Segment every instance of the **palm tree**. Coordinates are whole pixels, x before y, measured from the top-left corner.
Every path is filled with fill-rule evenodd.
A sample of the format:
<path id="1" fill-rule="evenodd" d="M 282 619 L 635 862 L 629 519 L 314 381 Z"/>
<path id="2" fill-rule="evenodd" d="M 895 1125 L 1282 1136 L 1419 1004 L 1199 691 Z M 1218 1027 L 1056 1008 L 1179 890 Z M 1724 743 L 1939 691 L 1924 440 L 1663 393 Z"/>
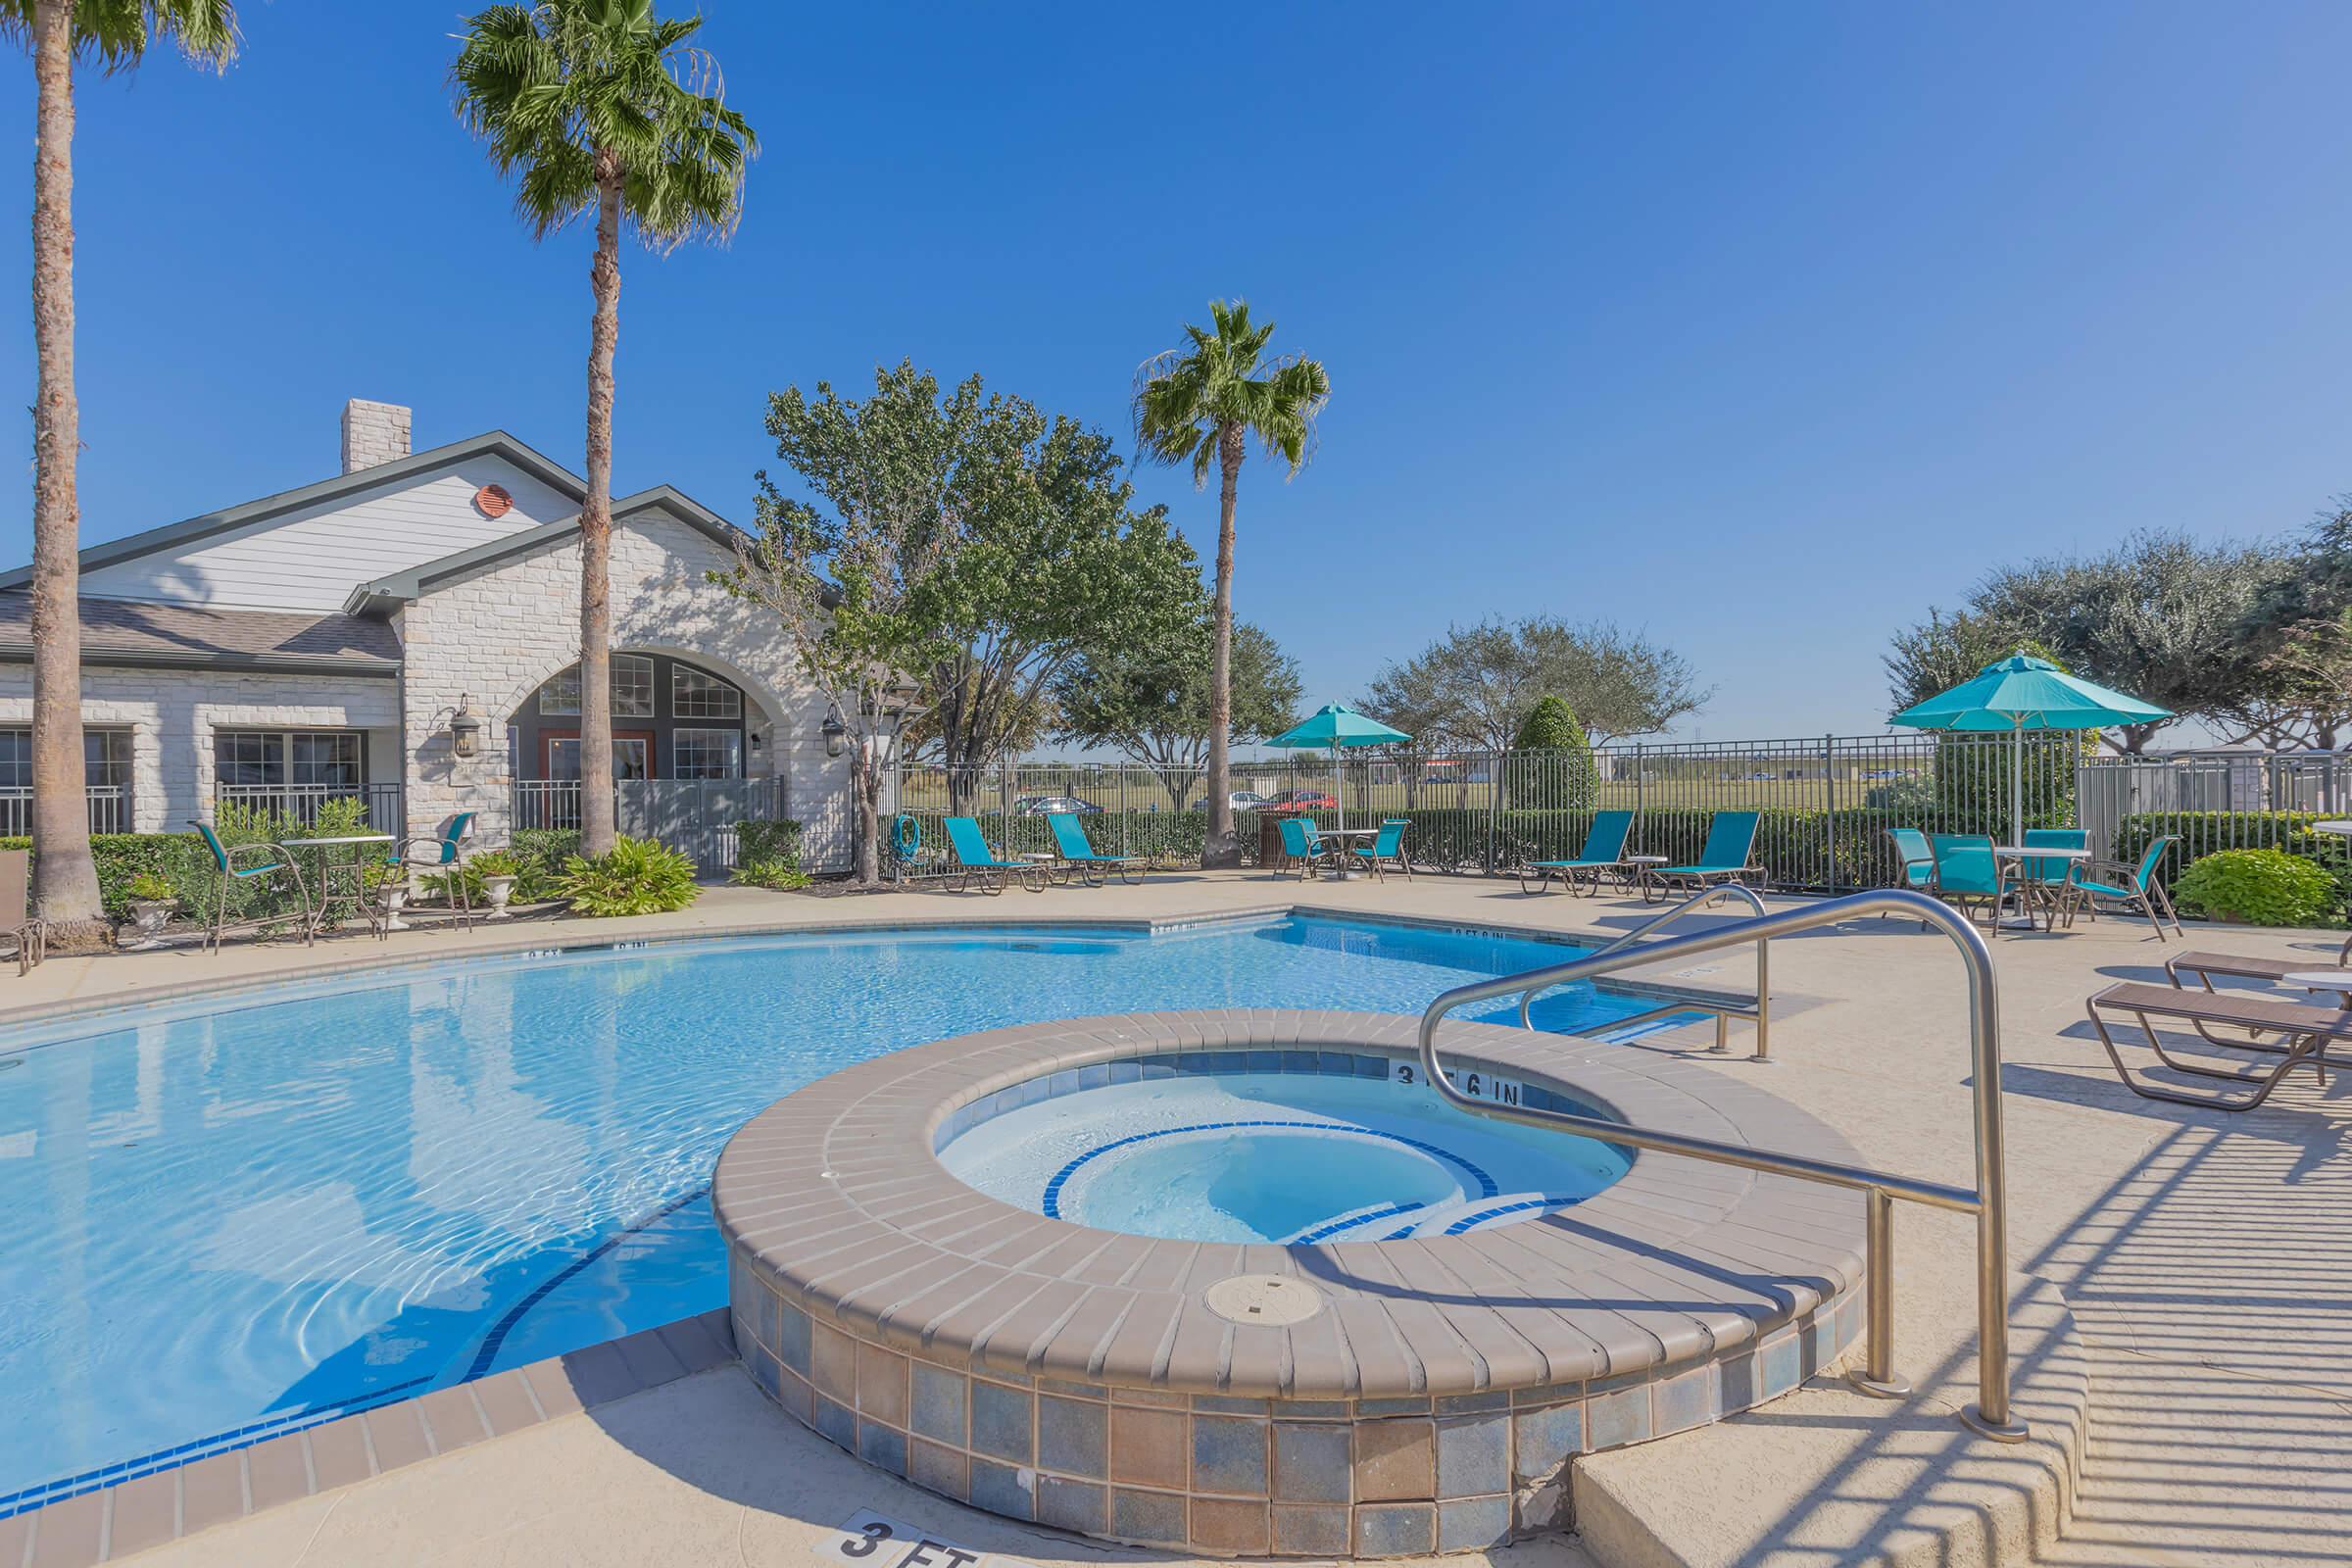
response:
<path id="1" fill-rule="evenodd" d="M 191 62 L 222 70 L 235 55 L 239 35 L 230 0 L 0 0 L 0 34 L 29 42 L 37 81 L 32 291 L 37 366 L 34 424 L 33 556 L 30 605 L 33 641 L 32 761 L 33 894 L 37 910 L 50 924 L 53 941 L 72 947 L 103 938 L 103 909 L 90 845 L 80 700 L 78 599 L 78 408 L 74 377 L 74 226 L 72 210 L 74 62 L 87 59 L 110 73 L 137 66 L 151 41 L 168 35 Z"/>
<path id="2" fill-rule="evenodd" d="M 1329 397 L 1329 377 L 1322 363 L 1297 355 L 1263 358 L 1274 324 L 1252 325 L 1246 301 L 1211 301 L 1212 332 L 1187 323 L 1188 345 L 1147 360 L 1135 376 L 1134 415 L 1140 448 L 1152 461 L 1172 466 L 1189 462 L 1197 487 L 1204 485 L 1213 460 L 1221 471 L 1220 515 L 1215 571 L 1208 752 L 1208 819 L 1203 867 L 1236 866 L 1240 857 L 1230 798 L 1232 603 L 1237 485 L 1250 435 L 1255 434 L 1268 456 L 1286 461 L 1294 477 L 1311 455 L 1314 421 Z"/>
<path id="3" fill-rule="evenodd" d="M 702 19 L 656 19 L 650 0 L 547 0 L 539 5 L 495 5 L 469 19 L 452 74 L 460 119 L 486 142 L 494 165 L 517 180 L 516 206 L 537 239 L 593 213 L 595 240 L 585 464 L 588 490 L 581 509 L 580 758 L 582 853 L 593 858 L 611 851 L 614 837 L 610 681 L 610 602 L 612 432 L 619 280 L 618 238 L 624 218 L 648 247 L 665 251 L 693 237 L 728 237 L 739 219 L 745 169 L 758 140 L 742 115 L 725 107 L 719 74 L 708 54 L 687 44 Z"/>

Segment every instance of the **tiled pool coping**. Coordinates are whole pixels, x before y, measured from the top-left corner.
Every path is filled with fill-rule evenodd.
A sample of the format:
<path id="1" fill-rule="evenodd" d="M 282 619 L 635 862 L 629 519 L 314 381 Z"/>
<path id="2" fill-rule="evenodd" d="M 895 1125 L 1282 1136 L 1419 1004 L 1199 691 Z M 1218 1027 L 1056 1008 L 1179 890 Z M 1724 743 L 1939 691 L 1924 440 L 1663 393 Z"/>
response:
<path id="1" fill-rule="evenodd" d="M 735 1343 L 756 1382 L 803 1424 L 885 1469 L 970 1505 L 1113 1540 L 1230 1555 L 1388 1556 L 1474 1548 L 1558 1522 L 1570 1456 L 1680 1431 L 1773 1397 L 1834 1361 L 1860 1330 L 1860 1213 L 1851 1195 L 1772 1176 L 1644 1153 L 1622 1180 L 1574 1209 L 1509 1227 L 1403 1241 L 1253 1246 L 1162 1241 L 1088 1229 L 1012 1207 L 956 1182 L 932 1152 L 961 1110 L 1008 1088 L 1144 1056 L 1250 1061 L 1250 1052 L 1409 1057 L 1416 1020 L 1392 1015 L 1231 1009 L 1101 1018 L 993 1031 L 892 1054 L 809 1085 L 749 1122 L 721 1155 L 712 1200 L 729 1251 Z M 1744 1080 L 1687 1059 L 1489 1025 L 1454 1025 L 1446 1034 L 1449 1057 L 1641 1123 L 1847 1159 L 1844 1142 L 1816 1119 Z M 1235 1323 L 1210 1311 L 1203 1293 L 1235 1275 L 1280 1276 L 1312 1284 L 1323 1309 L 1292 1327 Z"/>

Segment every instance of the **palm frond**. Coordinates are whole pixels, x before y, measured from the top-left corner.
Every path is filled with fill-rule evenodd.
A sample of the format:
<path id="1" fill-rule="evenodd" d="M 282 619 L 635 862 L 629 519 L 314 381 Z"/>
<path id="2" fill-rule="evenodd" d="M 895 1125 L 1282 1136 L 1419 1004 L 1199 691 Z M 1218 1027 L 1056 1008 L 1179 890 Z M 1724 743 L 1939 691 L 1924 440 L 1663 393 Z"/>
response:
<path id="1" fill-rule="evenodd" d="M 1167 350 L 1144 362 L 1136 373 L 1132 407 L 1140 456 L 1169 466 L 1190 465 L 1197 485 L 1204 483 L 1217 455 L 1218 433 L 1230 425 L 1255 436 L 1267 454 L 1286 461 L 1293 475 L 1313 456 L 1316 418 L 1329 397 L 1329 377 L 1321 363 L 1294 354 L 1266 364 L 1263 358 L 1275 324 L 1252 322 L 1248 302 L 1216 300 L 1209 303 L 1212 327 L 1184 326 L 1190 347 Z"/>

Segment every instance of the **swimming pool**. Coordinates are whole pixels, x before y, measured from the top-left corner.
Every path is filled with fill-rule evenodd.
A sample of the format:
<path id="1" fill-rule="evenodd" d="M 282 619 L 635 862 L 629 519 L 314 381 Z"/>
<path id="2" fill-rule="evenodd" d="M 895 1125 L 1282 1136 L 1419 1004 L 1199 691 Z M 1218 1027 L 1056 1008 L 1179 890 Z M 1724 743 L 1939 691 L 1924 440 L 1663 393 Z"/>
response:
<path id="1" fill-rule="evenodd" d="M 921 1041 L 1026 1021 L 1181 1007 L 1277 1005 L 1416 1012 L 1446 987 L 1573 956 L 1563 946 L 1504 936 L 1309 917 L 1130 935 L 1053 929 L 744 938 L 466 961 L 266 989 L 19 1034 L 0 1062 L 0 1514 L 144 1469 L 480 1375 L 715 1307 L 725 1302 L 724 1257 L 706 1200 L 714 1156 L 736 1126 L 785 1093 L 848 1064 Z M 1539 1026 L 1592 1030 L 1651 1004 L 1576 987 L 1538 1004 Z"/>

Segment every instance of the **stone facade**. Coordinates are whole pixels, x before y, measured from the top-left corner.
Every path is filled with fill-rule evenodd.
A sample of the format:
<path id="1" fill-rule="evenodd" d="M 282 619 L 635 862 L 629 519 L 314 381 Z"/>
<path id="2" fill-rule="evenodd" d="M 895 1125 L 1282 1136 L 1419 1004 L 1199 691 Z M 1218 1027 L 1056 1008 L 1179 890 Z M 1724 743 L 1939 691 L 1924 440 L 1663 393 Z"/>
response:
<path id="1" fill-rule="evenodd" d="M 226 728 L 351 729 L 370 732 L 375 777 L 398 779 L 400 765 L 391 753 L 401 723 L 399 682 L 387 679 L 345 679 L 316 675 L 85 667 L 82 677 L 84 725 L 124 728 L 130 732 L 132 817 L 127 830 L 139 832 L 184 831 L 187 819 L 212 816 L 216 730 Z M 31 715 L 31 671 L 29 665 L 0 664 L 0 726 L 29 725 Z"/>
<path id="2" fill-rule="evenodd" d="M 347 474 L 408 457 L 412 449 L 412 410 L 406 407 L 360 399 L 348 400 L 341 417 L 341 445 L 342 470 Z"/>
<path id="3" fill-rule="evenodd" d="M 430 588 L 395 618 L 406 661 L 405 753 L 409 760 L 410 817 L 422 824 L 463 808 L 480 812 L 477 837 L 494 843 L 506 836 L 514 762 L 510 753 L 508 719 L 546 681 L 577 662 L 579 547 L 576 533 L 559 540 Z M 846 762 L 825 758 L 817 737 L 828 704 L 803 677 L 773 616 L 733 599 L 706 579 L 733 560 L 701 531 L 650 509 L 614 523 L 611 571 L 614 652 L 673 653 L 725 677 L 746 693 L 749 777 L 784 776 L 787 808 L 808 824 L 808 853 L 815 866 L 846 862 Z M 454 756 L 449 721 L 467 699 L 489 721 L 475 758 Z"/>

